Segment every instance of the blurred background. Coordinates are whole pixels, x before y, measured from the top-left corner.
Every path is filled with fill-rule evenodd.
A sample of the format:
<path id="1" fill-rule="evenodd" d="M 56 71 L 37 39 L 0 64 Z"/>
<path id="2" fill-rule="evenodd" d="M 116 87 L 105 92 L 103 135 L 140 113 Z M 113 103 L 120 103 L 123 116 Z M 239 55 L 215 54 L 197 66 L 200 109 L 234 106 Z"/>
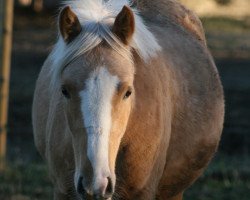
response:
<path id="1" fill-rule="evenodd" d="M 224 86 L 226 107 L 225 124 L 221 142 L 218 152 L 204 174 L 191 188 L 186 191 L 184 200 L 250 200 L 250 95 L 250 0 L 182 0 L 182 2 L 197 13 L 201 19 L 205 29 L 208 45 L 215 59 Z M 34 148 L 31 121 L 31 110 L 32 98 L 36 79 L 43 63 L 57 38 L 56 27 L 56 17 L 61 0 L 15 0 L 14 4 L 13 44 L 8 34 L 10 29 L 0 28 L 0 46 L 5 44 L 3 38 L 10 42 L 6 47 L 12 47 L 11 58 L 9 101 L 7 135 L 6 144 L 5 139 L 4 128 L 0 129 L 0 155 L 6 155 L 6 161 L 5 166 L 0 166 L 0 200 L 45 200 L 52 199 L 52 188 L 47 171 L 46 166 Z M 1 75 L 5 74 L 7 76 L 0 79 L 1 84 L 0 88 L 5 90 L 5 96 L 1 94 L 1 110 L 3 114 L 7 99 L 6 92 L 9 85 L 3 81 L 8 79 L 8 70 L 3 68 L 4 61 L 0 59 L 1 63 L 0 68 Z M 1 19 L 0 27 L 8 21 L 4 16 L 4 9 L 8 0 L 0 0 Z M 1 126 L 4 126 L 5 118 L 1 115 Z M 1 57 L 5 53 L 0 49 Z M 8 15 L 13 14 L 12 8 Z M 7 145 L 7 150 L 5 154 L 5 145 Z M 8 65 L 7 59 L 4 64 Z"/>

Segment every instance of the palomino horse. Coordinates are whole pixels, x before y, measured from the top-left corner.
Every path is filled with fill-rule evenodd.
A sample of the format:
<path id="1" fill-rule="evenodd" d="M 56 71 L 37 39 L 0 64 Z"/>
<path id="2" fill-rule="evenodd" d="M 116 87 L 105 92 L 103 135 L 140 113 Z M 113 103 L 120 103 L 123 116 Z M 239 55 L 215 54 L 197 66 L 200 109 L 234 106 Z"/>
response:
<path id="1" fill-rule="evenodd" d="M 76 0 L 67 2 L 59 17 L 59 38 L 52 52 L 46 60 L 38 78 L 33 105 L 33 120 L 35 143 L 39 151 L 48 164 L 51 178 L 54 184 L 54 198 L 59 200 L 72 199 L 161 200 L 181 200 L 185 189 L 191 185 L 203 172 L 217 148 L 223 126 L 224 110 L 223 90 L 214 62 L 207 48 L 201 23 L 193 13 L 174 0 L 137 0 L 133 2 L 122 0 Z"/>

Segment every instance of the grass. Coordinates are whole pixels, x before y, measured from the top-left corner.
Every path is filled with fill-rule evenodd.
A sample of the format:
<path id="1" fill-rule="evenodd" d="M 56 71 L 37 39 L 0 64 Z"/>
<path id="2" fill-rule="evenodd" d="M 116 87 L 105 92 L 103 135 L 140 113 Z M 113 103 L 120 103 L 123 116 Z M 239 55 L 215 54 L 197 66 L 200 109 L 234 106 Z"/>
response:
<path id="1" fill-rule="evenodd" d="M 250 192 L 250 167 L 250 158 L 242 156 L 238 157 L 239 156 L 230 157 L 232 156 L 218 155 L 213 161 L 202 177 L 190 188 L 186 191 L 184 199 L 187 200 L 234 200 L 238 199 L 243 200 L 249 200 Z M 4 172 L 0 174 L 0 199 L 3 200 L 11 199 L 16 200 L 27 200 L 31 199 L 44 200 L 52 199 L 52 194 L 53 192 L 45 164 L 38 162 L 40 163 L 26 164 L 20 163 L 10 164 L 8 168 Z"/>
<path id="2" fill-rule="evenodd" d="M 185 198 L 183 199 L 190 200 L 238 200 L 236 199 L 245 200 L 249 200 L 250 194 L 250 168 L 247 167 L 250 166 L 250 161 L 249 157 L 245 156 L 223 156 L 221 155 L 214 159 L 214 160 L 201 178 L 185 193 Z"/>
<path id="3" fill-rule="evenodd" d="M 27 164 L 15 163 L 11 163 L 3 173 L 0 173 L 0 199 L 3 200 L 11 199 L 16 200 L 36 199 L 43 200 L 48 199 L 52 199 L 52 186 L 48 176 L 47 169 L 45 165 L 40 163 Z"/>

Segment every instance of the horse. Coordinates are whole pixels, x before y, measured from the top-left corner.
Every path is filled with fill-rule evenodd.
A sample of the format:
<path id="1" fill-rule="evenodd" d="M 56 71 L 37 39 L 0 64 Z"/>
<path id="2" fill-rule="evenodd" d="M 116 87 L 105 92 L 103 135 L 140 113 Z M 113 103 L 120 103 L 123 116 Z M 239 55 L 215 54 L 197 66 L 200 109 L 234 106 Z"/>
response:
<path id="1" fill-rule="evenodd" d="M 223 90 L 215 63 L 207 47 L 202 24 L 196 15 L 175 0 L 136 0 L 132 1 L 122 0 L 76 0 L 64 2 L 58 18 L 58 39 L 42 68 L 37 81 L 34 95 L 32 115 L 35 145 L 48 166 L 49 174 L 54 186 L 54 200 L 76 199 L 151 200 L 181 200 L 186 189 L 191 186 L 204 171 L 217 150 L 223 128 L 224 112 L 224 99 Z"/>

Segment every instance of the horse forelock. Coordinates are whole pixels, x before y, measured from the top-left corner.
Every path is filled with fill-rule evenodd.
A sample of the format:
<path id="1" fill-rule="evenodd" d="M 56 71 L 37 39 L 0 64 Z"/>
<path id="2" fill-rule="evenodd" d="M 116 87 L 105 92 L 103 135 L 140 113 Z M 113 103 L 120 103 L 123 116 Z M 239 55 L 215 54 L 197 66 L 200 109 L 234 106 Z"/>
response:
<path id="1" fill-rule="evenodd" d="M 124 5 L 130 5 L 129 0 L 110 0 L 106 1 L 102 0 L 77 0 L 73 1 L 65 1 L 63 5 L 69 5 L 78 18 L 83 30 L 70 44 L 66 44 L 60 34 L 58 40 L 50 56 L 52 63 L 51 71 L 52 75 L 52 87 L 60 76 L 61 73 L 66 66 L 78 57 L 94 49 L 104 41 L 119 54 L 133 62 L 130 50 L 130 48 L 125 47 L 112 32 L 111 29 L 116 17 Z M 151 58 L 157 55 L 157 52 L 162 50 L 153 34 L 149 30 L 139 15 L 139 12 L 135 9 L 133 9 L 135 20 L 135 30 L 130 47 L 134 49 L 142 59 L 146 62 Z"/>

